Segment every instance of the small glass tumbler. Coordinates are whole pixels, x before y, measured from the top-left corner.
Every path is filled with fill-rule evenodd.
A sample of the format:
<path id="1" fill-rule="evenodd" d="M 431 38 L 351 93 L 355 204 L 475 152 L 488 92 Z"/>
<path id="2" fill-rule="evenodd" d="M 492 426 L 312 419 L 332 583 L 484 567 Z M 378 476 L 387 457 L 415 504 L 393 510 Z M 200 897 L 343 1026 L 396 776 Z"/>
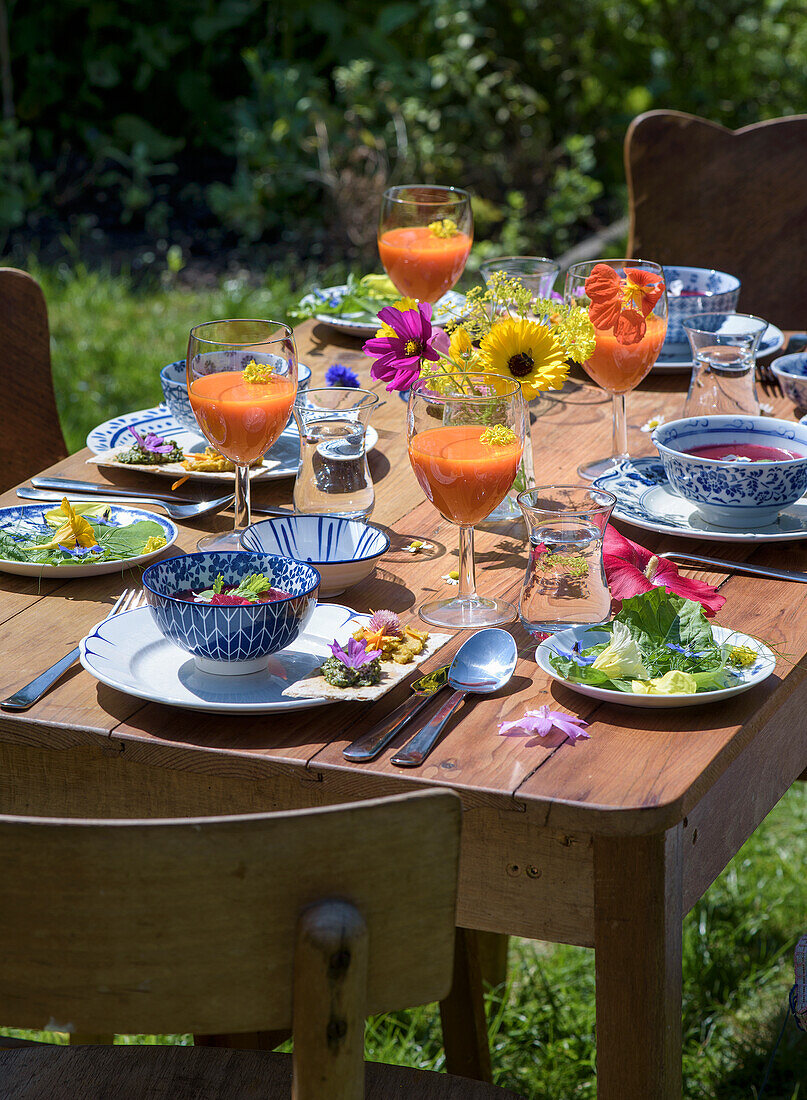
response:
<path id="1" fill-rule="evenodd" d="M 617 498 L 611 493 L 590 487 L 561 485 L 536 488 L 520 494 L 517 499 L 529 531 L 529 558 L 519 601 L 519 618 L 526 631 L 533 636 L 543 635 L 579 625 L 593 626 L 606 622 L 610 613 L 611 599 L 605 575 L 602 551 L 604 532 Z"/>
<path id="2" fill-rule="evenodd" d="M 755 383 L 756 350 L 768 324 L 762 319 L 751 315 L 713 312 L 700 314 L 683 324 L 693 355 L 692 374 L 688 393 L 683 410 L 684 417 L 718 414 L 736 414 L 759 415 L 761 410 Z"/>
<path id="3" fill-rule="evenodd" d="M 335 515 L 352 519 L 366 519 L 374 507 L 374 490 L 366 456 L 366 431 L 372 411 L 379 402 L 379 397 L 370 391 L 345 387 L 323 387 L 310 389 L 298 395 L 293 408 L 300 435 L 300 462 L 293 492 L 293 501 L 296 512 Z"/>
<path id="4" fill-rule="evenodd" d="M 517 278 L 530 292 L 534 298 L 549 298 L 560 270 L 560 264 L 548 257 L 522 256 L 512 256 L 493 259 L 480 263 L 479 271 L 487 285 L 495 272 L 502 272 L 509 278 Z"/>

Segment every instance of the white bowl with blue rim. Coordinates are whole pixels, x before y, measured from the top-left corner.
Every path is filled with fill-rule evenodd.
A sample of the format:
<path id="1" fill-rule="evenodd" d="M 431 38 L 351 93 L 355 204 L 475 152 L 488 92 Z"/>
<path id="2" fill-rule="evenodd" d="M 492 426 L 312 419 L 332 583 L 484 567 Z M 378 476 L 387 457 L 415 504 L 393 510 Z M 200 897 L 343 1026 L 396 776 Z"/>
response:
<path id="1" fill-rule="evenodd" d="M 687 337 L 683 324 L 702 312 L 735 312 L 741 286 L 740 279 L 733 275 L 713 269 L 675 265 L 663 265 L 668 301 L 668 323 L 664 346 L 687 344 Z"/>
<path id="2" fill-rule="evenodd" d="M 313 566 L 278 555 L 240 551 L 207 551 L 174 557 L 154 564 L 144 571 L 143 580 L 147 603 L 157 626 L 169 640 L 192 655 L 197 668 L 202 672 L 219 675 L 242 675 L 265 670 L 268 656 L 291 645 L 306 626 L 316 607 L 320 578 Z M 215 605 L 178 598 L 178 593 L 210 589 L 220 574 L 225 585 L 237 585 L 252 573 L 263 573 L 274 587 L 289 594 L 275 601 L 243 605 Z"/>
<path id="3" fill-rule="evenodd" d="M 681 496 L 695 504 L 698 511 L 706 521 L 719 527 L 751 529 L 775 523 L 779 513 L 804 495 L 807 490 L 807 425 L 761 416 L 715 415 L 680 419 L 661 425 L 653 431 L 652 438 L 661 458 L 669 483 Z M 755 444 L 792 452 L 801 457 L 769 461 L 714 459 L 686 453 L 696 448 Z"/>
<path id="4" fill-rule="evenodd" d="M 187 390 L 186 359 L 181 359 L 163 367 L 160 372 L 160 377 L 165 403 L 174 419 L 185 429 L 197 435 L 202 434 L 190 403 Z M 298 363 L 298 391 L 307 389 L 311 376 L 311 369 Z M 290 422 L 294 419 L 290 416 Z"/>
<path id="5" fill-rule="evenodd" d="M 797 406 L 807 407 L 807 352 L 784 355 L 771 362 L 771 369 L 778 378 L 784 395 Z"/>
<path id="6" fill-rule="evenodd" d="M 278 554 L 314 565 L 321 577 L 320 592 L 321 597 L 337 595 L 367 577 L 373 570 L 380 557 L 389 549 L 390 540 L 384 531 L 360 521 L 325 515 L 299 514 L 268 519 L 253 524 L 242 533 L 240 541 L 244 549 L 262 553 Z"/>

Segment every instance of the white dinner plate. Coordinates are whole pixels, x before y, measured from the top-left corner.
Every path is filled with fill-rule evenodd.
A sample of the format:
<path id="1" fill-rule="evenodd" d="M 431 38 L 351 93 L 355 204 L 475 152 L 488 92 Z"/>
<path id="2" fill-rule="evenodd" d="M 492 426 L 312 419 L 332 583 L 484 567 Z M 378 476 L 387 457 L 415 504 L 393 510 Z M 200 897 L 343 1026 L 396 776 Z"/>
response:
<path id="1" fill-rule="evenodd" d="M 87 462 L 101 467 L 136 471 L 176 479 L 186 476 L 196 480 L 233 482 L 233 472 L 202 472 L 185 470 L 181 463 L 170 463 L 157 466 L 120 463 L 114 459 L 115 452 L 130 447 L 135 441 L 130 431 L 132 427 L 145 436 L 149 431 L 175 442 L 186 453 L 202 453 L 209 442 L 201 435 L 191 432 L 179 425 L 164 405 L 153 408 L 134 412 L 110 419 L 92 430 L 87 437 L 86 446 L 95 453 Z M 269 480 L 296 476 L 299 460 L 299 433 L 295 423 L 290 423 L 264 458 L 261 465 L 251 468 L 249 477 Z M 376 430 L 368 426 L 366 434 L 366 449 L 369 453 L 376 445 L 378 437 Z"/>
<path id="2" fill-rule="evenodd" d="M 314 319 L 339 331 L 358 337 L 365 338 L 374 336 L 381 324 L 376 315 L 367 312 L 337 315 L 322 313 L 313 313 Z M 458 320 L 467 315 L 465 296 L 455 291 L 448 291 L 433 307 L 432 322 L 438 325 L 449 320 Z M 316 289 L 301 298 L 300 305 L 306 308 L 315 308 L 318 301 L 336 305 L 341 301 L 348 289 L 346 284 Z"/>
<path id="3" fill-rule="evenodd" d="M 774 524 L 747 530 L 717 527 L 703 519 L 695 504 L 683 498 L 669 484 L 661 461 L 655 457 L 634 458 L 594 481 L 594 487 L 612 492 L 618 499 L 610 518 L 644 529 L 679 537 L 721 542 L 781 542 L 807 538 L 807 495 L 782 511 Z"/>
<path id="4" fill-rule="evenodd" d="M 676 373 L 689 372 L 692 367 L 692 360 L 691 349 L 688 342 L 663 345 L 660 353 L 650 373 Z M 762 336 L 756 354 L 756 358 L 764 358 L 780 350 L 785 342 L 784 333 L 774 325 L 769 324 Z"/>
<path id="5" fill-rule="evenodd" d="M 23 576 L 71 578 L 117 573 L 123 573 L 126 569 L 147 564 L 161 556 L 175 543 L 178 536 L 178 529 L 172 521 L 161 515 L 131 506 L 110 503 L 110 519 L 120 526 L 143 520 L 150 520 L 160 525 L 166 539 L 166 546 L 150 553 L 129 558 L 98 562 L 85 559 L 75 564 L 58 565 L 23 562 L 0 558 L 0 571 Z M 58 507 L 58 503 L 46 503 L 13 506 L 0 509 L 0 529 L 7 532 L 36 535 L 55 532 L 55 528 L 49 527 L 43 517 L 46 512 Z"/>
<path id="6" fill-rule="evenodd" d="M 568 653 L 575 642 L 579 642 L 581 650 L 610 639 L 610 634 L 600 629 L 582 626 L 568 629 L 542 641 L 536 651 L 536 662 L 552 679 L 577 693 L 601 700 L 627 706 L 658 709 L 694 706 L 722 700 L 737 695 L 766 680 L 775 671 L 776 655 L 759 640 L 739 632 L 715 625 L 712 630 L 716 642 L 721 643 L 730 639 L 733 645 L 750 647 L 758 654 L 757 659 L 753 666 L 739 669 L 737 683 L 728 688 L 692 694 L 658 695 L 635 695 L 612 689 L 581 684 L 567 680 L 556 671 L 549 662 L 549 653 L 559 647 Z"/>
<path id="7" fill-rule="evenodd" d="M 292 683 L 305 678 L 331 654 L 328 644 L 337 638 L 344 646 L 355 630 L 369 622 L 370 617 L 339 604 L 318 604 L 304 632 L 287 648 L 267 658 L 267 669 L 258 673 L 225 676 L 206 674 L 198 670 L 191 655 L 166 638 L 157 626 L 147 606 L 115 616 L 100 623 L 80 642 L 80 660 L 85 669 L 102 683 L 133 696 L 153 702 L 189 709 L 222 713 L 258 713 L 302 709 L 332 703 L 332 698 L 288 699 L 280 694 Z"/>

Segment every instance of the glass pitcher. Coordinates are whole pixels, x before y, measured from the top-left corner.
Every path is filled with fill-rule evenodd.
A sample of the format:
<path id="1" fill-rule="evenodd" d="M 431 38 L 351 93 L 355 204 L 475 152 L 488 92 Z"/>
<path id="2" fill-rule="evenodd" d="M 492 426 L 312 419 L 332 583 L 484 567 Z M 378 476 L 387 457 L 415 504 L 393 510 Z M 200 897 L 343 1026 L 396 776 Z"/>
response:
<path id="1" fill-rule="evenodd" d="M 522 492 L 517 499 L 529 531 L 529 558 L 519 601 L 519 616 L 523 626 L 533 636 L 554 633 L 572 626 L 601 624 L 609 618 L 611 599 L 605 576 L 602 552 L 604 532 L 616 500 L 612 493 L 593 488 L 573 486 L 548 486 Z"/>
<path id="2" fill-rule="evenodd" d="M 346 387 L 320 387 L 298 393 L 293 409 L 300 435 L 300 462 L 293 492 L 293 501 L 296 512 L 337 515 L 352 519 L 366 519 L 374 505 L 374 490 L 366 456 L 366 431 L 372 411 L 379 402 L 379 397 L 370 391 Z"/>

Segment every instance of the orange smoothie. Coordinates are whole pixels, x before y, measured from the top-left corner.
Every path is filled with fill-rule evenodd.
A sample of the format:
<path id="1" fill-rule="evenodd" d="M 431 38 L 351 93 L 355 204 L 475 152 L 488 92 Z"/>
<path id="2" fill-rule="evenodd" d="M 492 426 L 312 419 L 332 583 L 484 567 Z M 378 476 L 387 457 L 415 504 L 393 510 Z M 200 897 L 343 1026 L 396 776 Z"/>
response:
<path id="1" fill-rule="evenodd" d="M 479 441 L 485 426 L 476 424 L 433 428 L 416 434 L 409 442 L 409 457 L 416 477 L 425 494 L 445 519 L 462 526 L 473 525 L 485 518 L 504 498 L 514 481 L 522 455 L 522 444 L 487 445 Z"/>
<path id="2" fill-rule="evenodd" d="M 590 377 L 608 392 L 617 394 L 631 392 L 647 374 L 655 362 L 665 337 L 667 325 L 666 319 L 651 315 L 646 318 L 646 331 L 641 341 L 631 345 L 620 344 L 612 330 L 596 330 L 596 345 L 594 354 L 582 365 Z"/>
<path id="3" fill-rule="evenodd" d="M 436 237 L 427 226 L 394 228 L 380 235 L 378 245 L 381 261 L 388 275 L 402 295 L 433 303 L 456 284 L 464 269 L 472 244 L 472 238 L 461 232 L 446 238 Z"/>
<path id="4" fill-rule="evenodd" d="M 190 402 L 204 434 L 216 449 L 236 464 L 247 465 L 255 461 L 271 447 L 285 427 L 296 395 L 296 384 L 285 376 L 279 376 L 266 383 L 246 383 L 240 371 L 224 371 L 202 376 L 193 380 L 189 390 Z"/>

